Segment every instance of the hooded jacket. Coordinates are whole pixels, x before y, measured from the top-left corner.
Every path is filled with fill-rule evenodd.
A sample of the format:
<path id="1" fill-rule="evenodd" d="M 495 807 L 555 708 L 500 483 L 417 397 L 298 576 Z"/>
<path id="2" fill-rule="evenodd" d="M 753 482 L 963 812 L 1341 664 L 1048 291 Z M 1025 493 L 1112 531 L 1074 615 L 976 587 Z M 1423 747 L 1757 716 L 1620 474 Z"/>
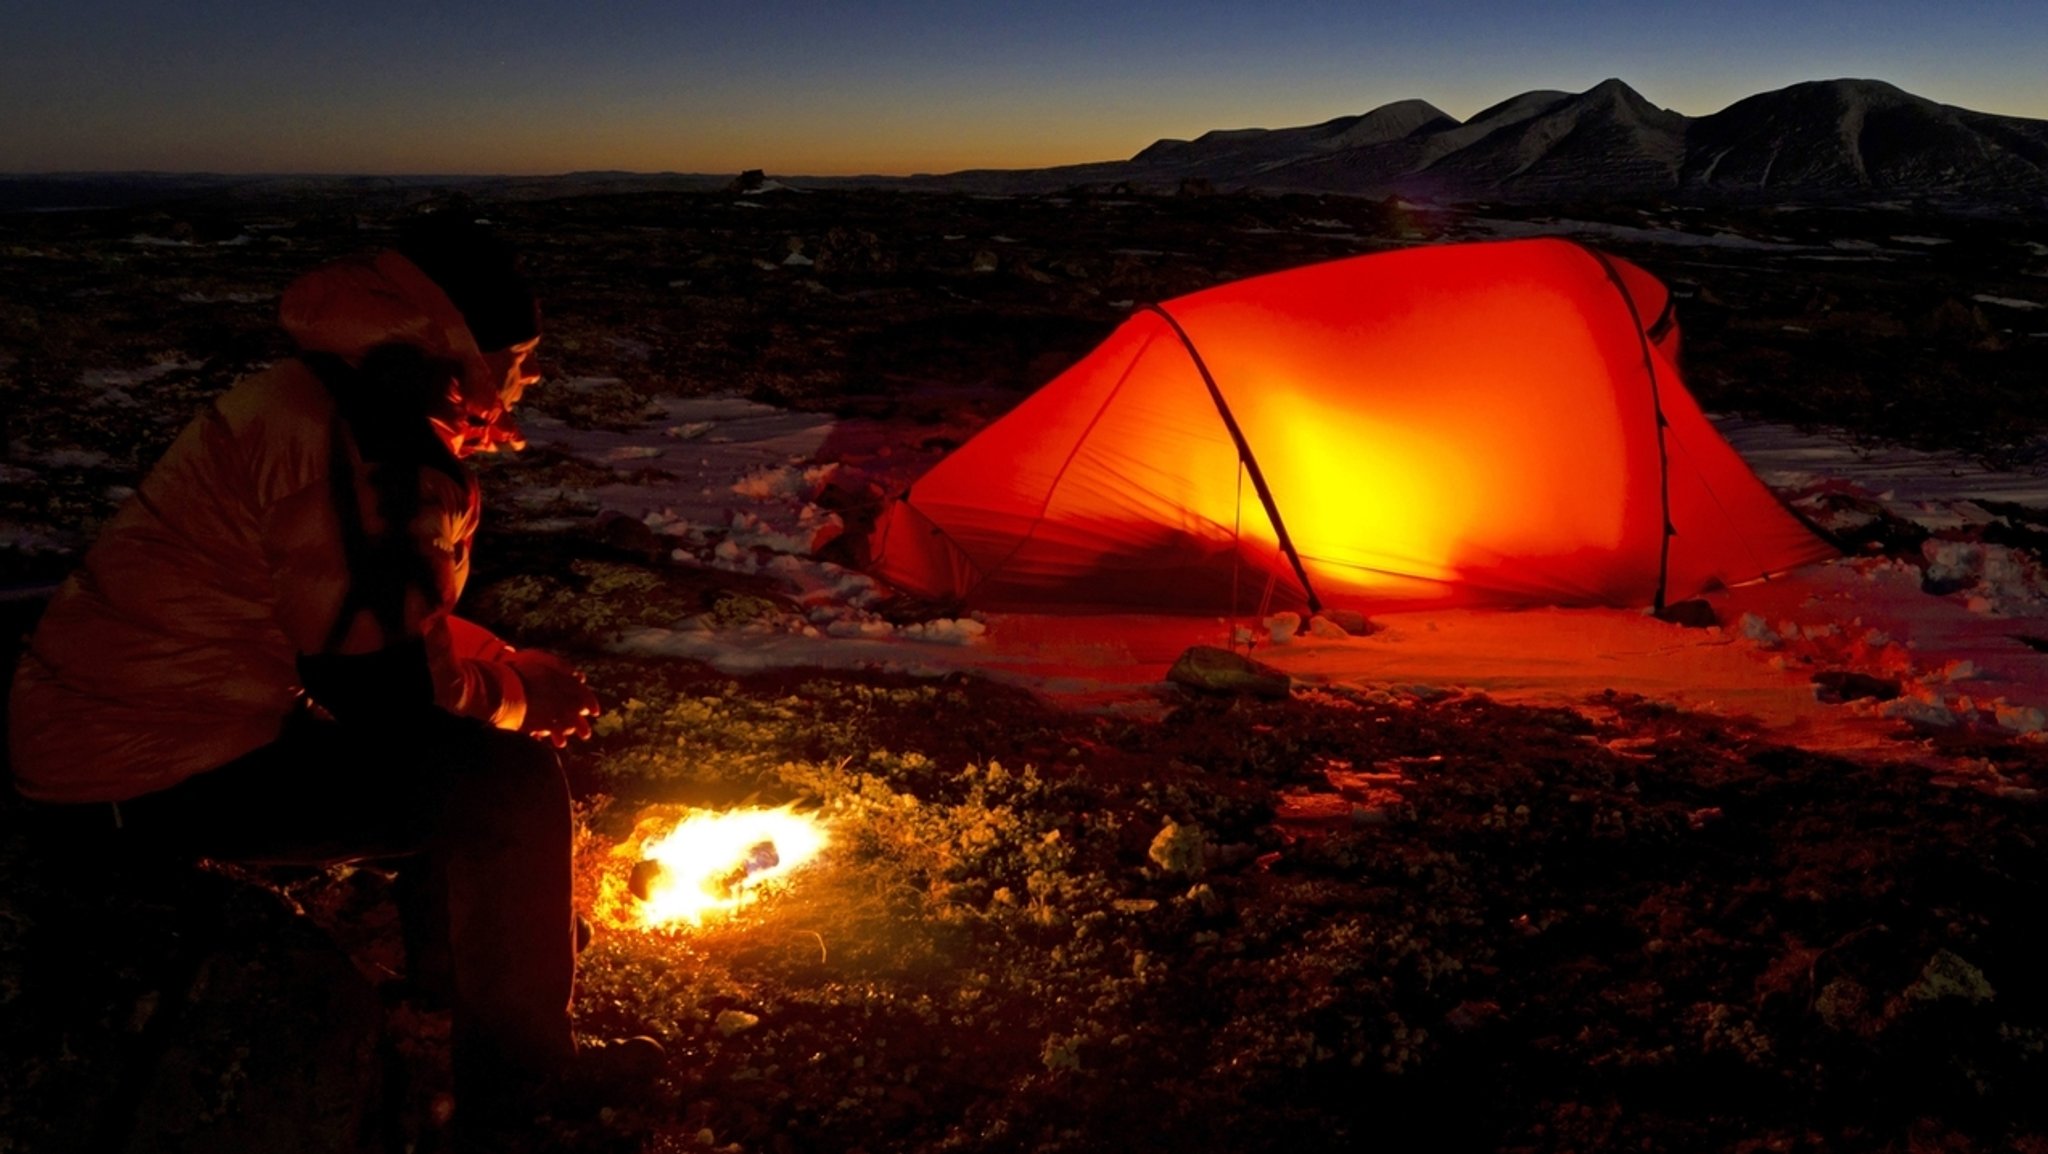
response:
<path id="1" fill-rule="evenodd" d="M 275 741 L 302 696 L 297 662 L 302 655 L 369 652 L 411 641 L 424 642 L 436 704 L 453 713 L 516 729 L 523 721 L 525 694 L 515 671 L 498 661 L 510 648 L 451 612 L 467 576 L 480 505 L 473 479 L 420 468 L 420 501 L 405 535 L 436 587 L 409 597 L 396 631 L 365 613 L 336 628 L 352 579 L 333 468 L 349 468 L 365 532 L 382 533 L 375 490 L 327 383 L 297 358 L 239 380 L 191 423 L 115 515 L 44 613 L 17 670 L 10 702 L 11 753 L 17 789 L 28 797 L 55 802 L 118 801 L 161 790 Z M 302 352 L 327 354 L 355 366 L 379 346 L 402 345 L 461 369 L 461 392 L 487 387 L 490 374 L 456 307 L 432 280 L 396 252 L 327 265 L 295 281 L 281 299 L 280 322 Z"/>

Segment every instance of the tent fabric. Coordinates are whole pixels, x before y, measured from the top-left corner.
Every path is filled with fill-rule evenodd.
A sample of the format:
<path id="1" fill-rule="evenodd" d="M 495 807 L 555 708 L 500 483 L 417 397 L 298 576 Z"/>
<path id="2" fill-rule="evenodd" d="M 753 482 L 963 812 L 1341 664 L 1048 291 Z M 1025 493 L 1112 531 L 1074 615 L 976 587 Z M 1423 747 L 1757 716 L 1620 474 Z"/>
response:
<path id="1" fill-rule="evenodd" d="M 1415 248 L 1324 263 L 1216 286 L 1137 313 L 1094 351 L 940 462 L 883 511 L 871 544 L 876 574 L 902 589 L 992 610 L 1237 613 L 1321 607 L 1375 610 L 1428 605 L 1650 605 L 1785 570 L 1834 553 L 1776 500 L 1705 419 L 1677 372 L 1679 337 L 1667 288 L 1639 266 L 1566 240 L 1541 239 Z"/>

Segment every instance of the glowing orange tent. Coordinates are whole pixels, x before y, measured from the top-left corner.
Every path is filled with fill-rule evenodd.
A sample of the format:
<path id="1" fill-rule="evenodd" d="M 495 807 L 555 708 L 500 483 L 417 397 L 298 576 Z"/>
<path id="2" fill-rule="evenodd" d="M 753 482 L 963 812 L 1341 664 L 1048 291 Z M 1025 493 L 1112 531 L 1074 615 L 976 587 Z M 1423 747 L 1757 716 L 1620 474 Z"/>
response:
<path id="1" fill-rule="evenodd" d="M 872 541 L 876 572 L 897 587 L 989 609 L 1216 613 L 1330 607 L 1382 610 L 1406 605 L 1658 605 L 1834 554 L 1764 487 L 1704 418 L 1676 370 L 1678 338 L 1667 288 L 1638 266 L 1565 240 L 1541 239 L 1418 248 L 1319 264 L 1217 286 L 1138 312 L 1092 353 L 942 460 L 885 510 Z"/>

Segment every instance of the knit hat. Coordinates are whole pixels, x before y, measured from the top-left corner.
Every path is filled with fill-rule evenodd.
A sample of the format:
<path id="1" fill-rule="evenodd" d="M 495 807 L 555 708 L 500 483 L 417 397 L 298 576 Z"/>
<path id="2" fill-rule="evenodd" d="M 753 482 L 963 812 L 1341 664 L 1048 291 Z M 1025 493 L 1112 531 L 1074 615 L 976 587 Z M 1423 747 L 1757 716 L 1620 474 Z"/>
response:
<path id="1" fill-rule="evenodd" d="M 540 335 L 539 309 L 530 285 L 519 268 L 516 253 L 494 230 L 464 216 L 444 212 L 418 217 L 402 226 L 396 249 L 438 285 L 460 311 L 480 351 L 488 353 L 502 350 Z"/>

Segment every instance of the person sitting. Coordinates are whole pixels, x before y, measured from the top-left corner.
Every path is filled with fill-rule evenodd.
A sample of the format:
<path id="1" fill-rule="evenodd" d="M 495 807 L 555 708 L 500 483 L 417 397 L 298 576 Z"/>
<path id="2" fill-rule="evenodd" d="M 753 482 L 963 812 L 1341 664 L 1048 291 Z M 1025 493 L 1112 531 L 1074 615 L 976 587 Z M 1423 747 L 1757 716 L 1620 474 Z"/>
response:
<path id="1" fill-rule="evenodd" d="M 573 666 L 553 655 L 509 645 L 455 614 L 479 520 L 479 488 L 463 459 L 518 442 L 506 415 L 535 380 L 540 311 L 510 246 L 475 222 L 430 217 L 404 231 L 394 249 L 324 265 L 289 285 L 279 317 L 298 354 L 234 383 L 187 427 L 109 522 L 46 609 L 18 665 L 9 705 L 14 788 L 51 816 L 102 828 L 126 850 L 246 863 L 320 865 L 404 855 L 416 856 L 445 915 L 458 1117 L 494 1101 L 515 1109 L 524 1096 L 593 1065 L 649 1067 L 651 1040 L 578 1046 L 570 1016 L 575 960 L 570 794 L 555 749 L 587 735 L 600 704 Z"/>

